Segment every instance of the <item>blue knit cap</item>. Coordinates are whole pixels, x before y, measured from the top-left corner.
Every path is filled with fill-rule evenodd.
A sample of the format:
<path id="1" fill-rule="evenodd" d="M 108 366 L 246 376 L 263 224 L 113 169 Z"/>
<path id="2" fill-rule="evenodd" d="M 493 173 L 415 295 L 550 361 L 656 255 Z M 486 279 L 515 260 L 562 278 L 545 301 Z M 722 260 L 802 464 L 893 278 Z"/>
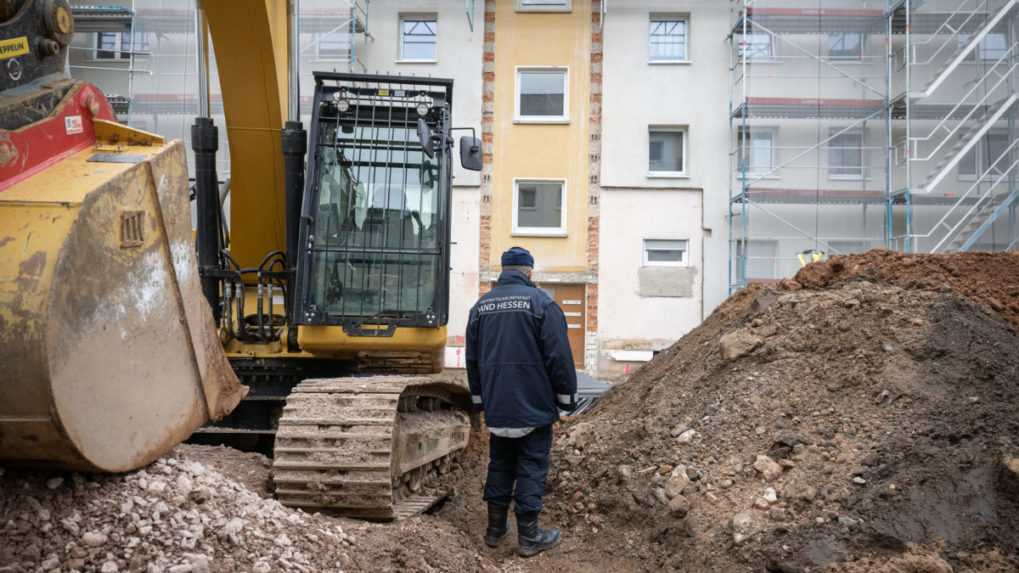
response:
<path id="1" fill-rule="evenodd" d="M 517 266 L 534 267 L 534 258 L 525 248 L 514 246 L 502 254 L 501 260 L 501 264 L 503 267 L 510 266 Z"/>

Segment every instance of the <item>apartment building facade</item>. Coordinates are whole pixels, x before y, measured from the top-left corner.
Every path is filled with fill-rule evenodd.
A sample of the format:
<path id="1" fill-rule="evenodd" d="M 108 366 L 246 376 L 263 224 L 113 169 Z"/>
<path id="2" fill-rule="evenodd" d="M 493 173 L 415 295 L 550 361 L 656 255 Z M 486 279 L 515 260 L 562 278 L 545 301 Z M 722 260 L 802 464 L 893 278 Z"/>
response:
<path id="1" fill-rule="evenodd" d="M 1010 249 L 1015 246 L 1016 136 L 1016 5 L 1008 0 L 929 1 L 841 0 L 784 2 L 779 1 L 736 2 L 730 33 L 731 203 L 730 288 L 790 276 L 818 253 L 834 254 L 858 252 L 877 247 L 913 252 Z"/>
<path id="2" fill-rule="evenodd" d="M 787 277 L 818 256 L 884 247 L 912 252 L 1013 248 L 1016 242 L 1016 73 L 1019 68 L 1015 0 L 733 0 L 637 0 L 607 4 L 600 0 L 302 0 L 302 106 L 309 104 L 312 69 L 429 75 L 455 78 L 454 119 L 482 133 L 485 161 L 482 173 L 455 171 L 449 366 L 461 365 L 468 306 L 497 279 L 500 253 L 514 244 L 531 249 L 537 260 L 535 279 L 565 310 L 577 366 L 602 376 L 624 375 L 694 327 L 736 287 Z M 71 71 L 126 99 L 126 119 L 137 126 L 184 139 L 195 112 L 194 1 L 138 0 L 124 3 L 128 27 L 108 16 L 106 29 L 94 23 L 75 39 Z M 223 125 L 213 66 L 213 115 Z M 221 174 L 230 174 L 226 151 L 221 154 Z"/>

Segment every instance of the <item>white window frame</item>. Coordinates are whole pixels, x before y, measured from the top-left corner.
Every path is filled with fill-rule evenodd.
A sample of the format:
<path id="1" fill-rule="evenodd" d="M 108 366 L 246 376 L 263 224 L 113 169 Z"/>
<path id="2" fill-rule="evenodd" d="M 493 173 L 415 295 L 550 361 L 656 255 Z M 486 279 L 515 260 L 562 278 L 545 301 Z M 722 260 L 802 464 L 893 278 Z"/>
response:
<path id="1" fill-rule="evenodd" d="M 674 238 L 653 237 L 642 239 L 642 254 L 641 259 L 643 267 L 687 267 L 690 263 L 690 240 L 687 238 Z M 677 249 L 649 249 L 649 242 L 657 242 L 664 243 L 668 242 L 675 243 L 682 243 L 682 261 L 650 261 L 648 254 L 648 250 L 679 250 Z"/>
<path id="2" fill-rule="evenodd" d="M 330 62 L 339 61 L 347 61 L 349 58 L 349 51 L 346 57 L 342 56 L 324 55 L 322 53 L 321 47 L 323 38 L 331 36 L 335 34 L 339 35 L 339 32 L 334 30 L 330 32 L 320 32 L 315 34 L 315 55 L 316 61 Z"/>
<path id="3" fill-rule="evenodd" d="M 648 41 L 648 64 L 653 65 L 686 64 L 691 64 L 690 51 L 691 44 L 690 39 L 691 27 L 689 14 L 675 13 L 650 13 L 649 18 Z M 664 58 L 656 59 L 652 57 L 651 50 L 651 34 L 650 25 L 656 22 L 678 22 L 680 21 L 685 23 L 684 45 L 683 50 L 684 54 L 684 58 Z"/>
<path id="4" fill-rule="evenodd" d="M 397 55 L 396 63 L 429 64 L 433 64 L 438 63 L 439 45 L 440 38 L 438 28 L 438 14 L 433 12 L 409 12 L 398 14 Z M 432 21 L 435 25 L 435 58 L 421 58 L 417 59 L 404 57 L 404 21 Z"/>
<path id="5" fill-rule="evenodd" d="M 148 45 L 147 39 L 144 43 L 146 49 L 139 50 L 136 46 L 136 39 L 145 39 L 145 34 L 137 31 L 129 32 L 99 32 L 93 33 L 91 57 L 92 61 L 113 62 L 129 62 L 133 54 L 137 56 L 137 52 L 142 52 L 147 51 Z M 115 49 L 107 49 L 99 47 L 99 40 L 102 34 L 113 34 L 117 37 Z M 124 37 L 130 35 L 132 42 L 128 51 L 124 52 Z M 99 52 L 114 52 L 114 57 L 99 57 Z"/>
<path id="6" fill-rule="evenodd" d="M 828 153 L 827 176 L 829 180 L 844 181 L 859 181 L 867 178 L 867 169 L 866 138 L 864 130 L 859 127 L 847 130 L 843 127 L 831 127 L 829 131 L 829 139 L 826 145 L 828 148 Z M 835 140 L 831 139 L 836 133 L 840 136 L 853 135 L 858 135 L 860 138 L 860 144 L 859 148 L 860 158 L 859 174 L 837 174 L 833 173 L 833 166 L 831 162 L 831 149 Z"/>
<path id="7" fill-rule="evenodd" d="M 769 37 L 770 55 L 757 57 L 752 56 L 746 59 L 747 64 L 774 63 L 779 63 L 778 54 L 778 47 L 774 35 L 767 32 L 752 32 L 742 37 L 751 36 L 764 36 Z M 743 46 L 739 46 L 737 56 L 737 61 L 741 63 L 746 54 L 746 50 Z"/>
<path id="8" fill-rule="evenodd" d="M 867 34 L 860 32 L 830 32 L 826 34 L 829 41 L 827 48 L 826 58 L 830 61 L 845 63 L 859 62 L 863 60 L 867 39 Z M 850 34 L 860 35 L 859 55 L 850 57 L 840 56 L 831 56 L 832 48 L 830 40 L 835 35 L 847 35 Z"/>
<path id="9" fill-rule="evenodd" d="M 736 150 L 737 164 L 737 177 L 742 178 L 742 168 L 739 162 L 743 161 L 743 147 L 745 140 L 748 134 L 752 143 L 755 135 L 765 134 L 770 138 L 771 142 L 770 155 L 770 168 L 766 171 L 755 171 L 748 169 L 746 173 L 748 178 L 765 179 L 779 179 L 782 177 L 777 174 L 778 166 L 778 155 L 777 150 L 778 128 L 773 126 L 739 126 L 737 134 L 737 142 L 741 146 Z"/>
<path id="10" fill-rule="evenodd" d="M 572 0 L 563 0 L 559 1 L 553 0 L 536 0 L 538 4 L 531 5 L 525 4 L 526 0 L 516 0 L 516 11 L 521 12 L 540 12 L 563 13 L 572 12 Z"/>
<path id="11" fill-rule="evenodd" d="M 648 126 L 646 133 L 647 133 L 646 147 L 647 153 L 647 178 L 689 178 L 690 152 L 690 138 L 689 127 L 684 125 L 666 125 L 654 124 Z M 683 133 L 682 146 L 683 171 L 652 171 L 650 167 L 651 137 L 651 132 L 662 132 Z"/>
<path id="12" fill-rule="evenodd" d="M 566 124 L 570 122 L 569 92 L 570 82 L 569 68 L 565 66 L 515 66 L 515 98 L 514 123 L 541 124 Z M 559 116 L 527 116 L 521 115 L 521 72 L 563 72 L 563 114 Z"/>
<path id="13" fill-rule="evenodd" d="M 999 128 L 991 128 L 971 150 L 975 158 L 975 172 L 971 173 L 964 173 L 961 169 L 961 161 L 956 167 L 957 176 L 960 181 L 976 181 L 980 175 L 984 173 L 997 158 L 988 157 L 989 145 L 989 136 L 993 135 L 1006 137 L 1006 147 L 1010 144 L 1007 140 L 1008 133 L 1007 129 Z M 1001 173 L 988 172 L 984 178 L 985 181 L 989 180 L 992 181 L 999 177 Z M 1006 159 L 998 164 L 997 170 L 1004 170 L 1008 168 L 1008 160 Z"/>
<path id="14" fill-rule="evenodd" d="M 564 237 L 568 236 L 567 227 L 568 222 L 567 209 L 568 201 L 567 180 L 560 178 L 548 178 L 522 177 L 513 179 L 512 210 L 512 236 L 552 237 Z M 547 227 L 521 227 L 518 222 L 519 210 L 519 197 L 520 183 L 561 183 L 561 197 L 560 224 L 559 228 Z"/>
<path id="15" fill-rule="evenodd" d="M 964 59 L 963 62 L 970 63 L 979 63 L 983 64 L 996 62 L 1008 49 L 1008 36 L 1007 29 L 1002 28 L 1000 24 L 996 29 L 992 29 Z M 958 39 L 959 48 L 961 49 L 968 45 L 972 38 L 972 34 L 959 34 Z M 999 48 L 989 46 L 990 42 L 1001 39 L 1004 45 Z M 995 54 L 996 51 L 1001 53 Z"/>

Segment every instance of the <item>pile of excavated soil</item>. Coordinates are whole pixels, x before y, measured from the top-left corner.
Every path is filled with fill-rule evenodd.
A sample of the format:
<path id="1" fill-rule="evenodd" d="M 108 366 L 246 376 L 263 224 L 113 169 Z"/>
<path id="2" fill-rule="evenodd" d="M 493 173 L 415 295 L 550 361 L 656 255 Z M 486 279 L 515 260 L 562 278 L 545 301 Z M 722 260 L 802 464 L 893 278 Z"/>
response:
<path id="1" fill-rule="evenodd" d="M 93 476 L 0 469 L 0 572 L 57 571 L 137 571 L 174 573 L 312 571 L 437 571 L 462 573 L 495 569 L 471 547 L 464 534 L 444 523 L 424 517 L 393 525 L 369 524 L 292 510 L 267 497 L 268 461 L 263 457 L 225 448 L 182 446 L 143 470 L 116 476 Z"/>
<path id="2" fill-rule="evenodd" d="M 604 397 L 589 414 L 561 425 L 554 449 L 545 520 L 564 524 L 570 537 L 560 552 L 530 570 L 579 571 L 594 563 L 618 570 L 941 573 L 956 571 L 1019 571 L 1019 336 L 1013 326 L 1019 307 L 1019 257 L 1011 255 L 902 256 L 878 251 L 812 265 L 778 289 L 752 287 L 733 296 L 700 326 Z M 482 529 L 482 502 L 465 497 L 446 509 L 448 518 L 462 527 Z M 474 497 L 483 477 L 483 463 L 466 486 Z"/>

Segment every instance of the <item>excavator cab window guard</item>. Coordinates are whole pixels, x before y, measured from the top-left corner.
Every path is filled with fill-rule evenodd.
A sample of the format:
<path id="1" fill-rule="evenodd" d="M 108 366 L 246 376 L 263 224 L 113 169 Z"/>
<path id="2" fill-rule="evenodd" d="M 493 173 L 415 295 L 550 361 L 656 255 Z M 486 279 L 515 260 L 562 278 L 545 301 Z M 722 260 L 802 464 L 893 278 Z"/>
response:
<path id="1" fill-rule="evenodd" d="M 341 325 L 350 336 L 392 336 L 396 326 L 435 327 L 445 324 L 448 314 L 451 160 L 450 106 L 452 102 L 452 81 L 428 78 L 317 73 L 306 180 L 302 206 L 295 324 Z M 418 136 L 418 119 L 424 119 L 435 155 L 429 158 Z"/>

